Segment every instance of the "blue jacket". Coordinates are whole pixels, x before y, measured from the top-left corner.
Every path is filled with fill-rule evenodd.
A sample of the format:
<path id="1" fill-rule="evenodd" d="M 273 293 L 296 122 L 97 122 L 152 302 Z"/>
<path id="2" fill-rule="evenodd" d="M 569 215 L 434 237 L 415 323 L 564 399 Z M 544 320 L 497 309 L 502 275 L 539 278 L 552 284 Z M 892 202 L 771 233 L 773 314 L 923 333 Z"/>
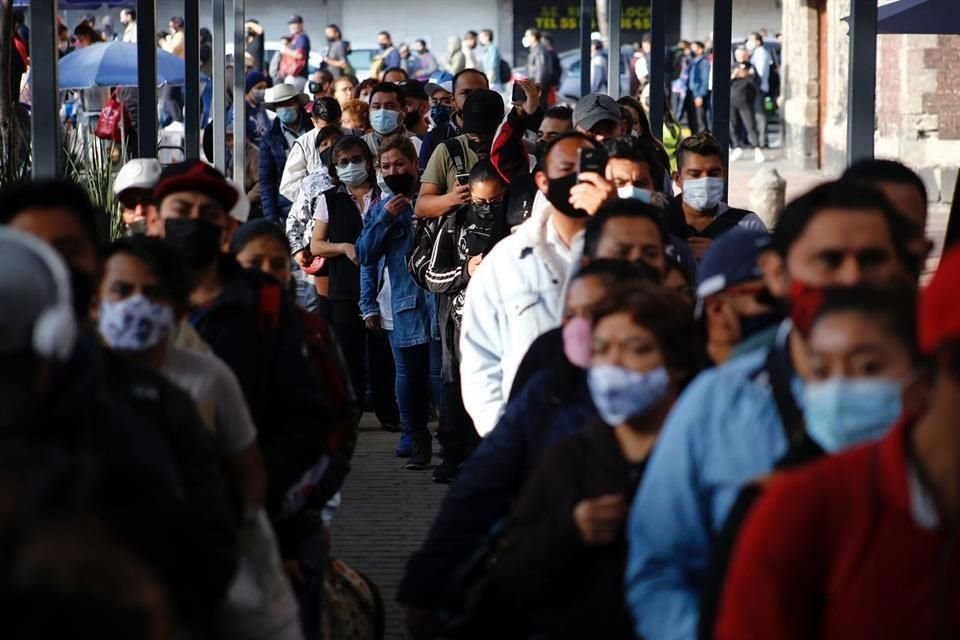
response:
<path id="1" fill-rule="evenodd" d="M 706 98 L 710 92 L 709 88 L 710 72 L 711 67 L 709 59 L 704 56 L 700 56 L 693 61 L 690 66 L 687 87 L 694 97 Z"/>
<path id="2" fill-rule="evenodd" d="M 384 198 L 371 207 L 364 220 L 363 230 L 356 244 L 357 255 L 361 265 L 361 311 L 365 317 L 369 314 L 369 301 L 376 296 L 377 288 L 370 290 L 380 280 L 376 276 L 382 272 L 385 263 L 390 278 L 393 321 L 392 343 L 398 348 L 411 347 L 440 339 L 437 315 L 436 295 L 428 292 L 417 285 L 407 267 L 407 257 L 411 250 L 414 238 L 413 205 L 394 219 L 385 209 L 390 198 Z"/>
<path id="3" fill-rule="evenodd" d="M 464 465 L 455 483 L 451 486 L 423 547 L 410 557 L 397 596 L 400 602 L 434 607 L 445 595 L 459 568 L 471 558 L 496 523 L 508 515 L 512 504 L 535 469 L 546 449 L 555 442 L 600 420 L 590 398 L 585 372 L 580 372 L 575 380 L 558 382 L 552 369 L 540 372 L 507 407 L 497 426 L 483 440 Z"/>
<path id="4" fill-rule="evenodd" d="M 697 637 L 700 587 L 711 558 L 713 541 L 720 532 L 743 484 L 769 472 L 789 447 L 764 366 L 769 350 L 761 349 L 744 354 L 719 367 L 702 373 L 681 396 L 663 427 L 632 508 L 627 533 L 630 548 L 626 574 L 626 594 L 639 636 L 652 640 L 693 640 Z M 784 349 L 791 324 L 783 323 L 774 348 Z M 792 390 L 800 407 L 803 386 L 800 377 L 793 375 Z"/>
<path id="5" fill-rule="evenodd" d="M 279 186 L 290 147 L 283 132 L 279 118 L 275 118 L 269 131 L 264 135 L 260 142 L 259 165 L 258 173 L 261 192 L 261 202 L 264 218 L 274 222 L 284 223 L 287 215 L 292 205 L 291 201 L 279 194 Z M 309 120 L 303 115 L 301 125 L 301 134 L 313 128 Z"/>

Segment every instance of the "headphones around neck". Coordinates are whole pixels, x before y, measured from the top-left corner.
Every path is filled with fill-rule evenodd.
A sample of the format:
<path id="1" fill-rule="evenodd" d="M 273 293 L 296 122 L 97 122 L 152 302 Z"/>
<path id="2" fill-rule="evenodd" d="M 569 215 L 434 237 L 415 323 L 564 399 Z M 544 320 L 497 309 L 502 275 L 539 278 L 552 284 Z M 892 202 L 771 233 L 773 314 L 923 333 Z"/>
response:
<path id="1" fill-rule="evenodd" d="M 46 268 L 56 287 L 56 302 L 43 310 L 34 323 L 32 334 L 32 346 L 35 354 L 44 358 L 60 361 L 66 361 L 72 353 L 76 340 L 78 331 L 72 303 L 72 290 L 69 272 L 62 258 L 48 245 L 31 235 L 12 229 L 0 229 L 0 239 L 6 238 L 24 247 L 38 258 Z"/>

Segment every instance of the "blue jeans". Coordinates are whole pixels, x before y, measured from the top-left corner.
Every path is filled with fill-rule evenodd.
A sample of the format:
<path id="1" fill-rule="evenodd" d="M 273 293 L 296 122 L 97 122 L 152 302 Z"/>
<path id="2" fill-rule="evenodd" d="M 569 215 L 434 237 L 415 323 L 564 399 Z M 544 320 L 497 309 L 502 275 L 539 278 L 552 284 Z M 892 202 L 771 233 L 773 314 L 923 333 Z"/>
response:
<path id="1" fill-rule="evenodd" d="M 400 414 L 401 430 L 412 435 L 415 439 L 429 437 L 427 426 L 428 422 L 429 398 L 431 393 L 436 407 L 439 413 L 442 407 L 443 389 L 441 372 L 442 348 L 440 340 L 432 340 L 427 344 L 410 347 L 396 348 L 391 338 L 391 346 L 394 356 L 396 371 L 396 393 Z"/>
<path id="2" fill-rule="evenodd" d="M 308 312 L 316 312 L 320 310 L 319 299 L 316 289 L 315 284 L 309 280 L 309 276 L 302 271 L 296 260 L 291 260 L 292 264 L 292 276 L 295 283 L 297 304 Z"/>

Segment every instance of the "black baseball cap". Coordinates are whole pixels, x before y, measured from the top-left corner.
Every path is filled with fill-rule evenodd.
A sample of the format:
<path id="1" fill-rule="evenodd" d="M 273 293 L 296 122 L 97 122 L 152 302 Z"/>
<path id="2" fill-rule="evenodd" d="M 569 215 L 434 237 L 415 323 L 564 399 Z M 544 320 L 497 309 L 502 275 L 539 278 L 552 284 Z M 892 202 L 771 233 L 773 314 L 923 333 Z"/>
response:
<path id="1" fill-rule="evenodd" d="M 401 90 L 405 98 L 413 98 L 427 101 L 428 97 L 424 88 L 423 84 L 415 80 L 407 80 L 396 83 Z"/>
<path id="2" fill-rule="evenodd" d="M 303 22 L 303 18 L 299 14 L 295 14 L 289 19 L 288 24 L 302 24 Z"/>
<path id="3" fill-rule="evenodd" d="M 323 120 L 327 122 L 334 122 L 340 120 L 342 116 L 342 110 L 337 100 L 327 96 L 318 98 L 313 101 L 309 112 L 311 117 Z"/>

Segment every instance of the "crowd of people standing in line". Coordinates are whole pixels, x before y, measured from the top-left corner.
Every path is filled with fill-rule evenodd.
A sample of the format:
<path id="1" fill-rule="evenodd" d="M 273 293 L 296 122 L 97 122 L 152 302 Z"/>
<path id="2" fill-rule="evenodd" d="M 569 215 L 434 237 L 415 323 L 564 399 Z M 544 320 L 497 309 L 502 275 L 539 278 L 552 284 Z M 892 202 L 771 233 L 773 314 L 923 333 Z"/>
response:
<path id="1" fill-rule="evenodd" d="M 476 68 L 433 72 L 424 84 L 390 63 L 390 35 L 381 33 L 381 77 L 349 88 L 331 24 L 327 68 L 304 75 L 309 93 L 254 70 L 247 75 L 248 129 L 260 134 L 256 194 L 198 159 L 169 165 L 141 158 L 124 165 L 113 185 L 130 236 L 105 244 L 98 213 L 80 187 L 56 180 L 0 187 L 0 394 L 3 398 L 0 539 L 8 552 L 0 582 L 12 637 L 85 629 L 100 637 L 375 638 L 376 585 L 331 559 L 330 520 L 335 517 L 365 408 L 397 439 L 395 455 L 451 487 L 421 548 L 409 558 L 398 593 L 410 637 L 876 638 L 951 637 L 960 629 L 956 523 L 960 521 L 958 415 L 960 308 L 951 289 L 960 272 L 959 250 L 948 249 L 928 287 L 918 289 L 928 253 L 926 192 L 921 178 L 895 160 L 866 160 L 787 204 L 771 231 L 758 215 L 726 204 L 725 152 L 707 130 L 681 139 L 672 154 L 651 130 L 641 102 L 592 92 L 570 107 L 554 106 L 545 77 L 514 78 L 522 91 L 507 105 L 488 74 Z M 303 20 L 293 17 L 286 65 L 305 66 Z M 531 72 L 547 64 L 540 33 L 527 32 Z"/>

